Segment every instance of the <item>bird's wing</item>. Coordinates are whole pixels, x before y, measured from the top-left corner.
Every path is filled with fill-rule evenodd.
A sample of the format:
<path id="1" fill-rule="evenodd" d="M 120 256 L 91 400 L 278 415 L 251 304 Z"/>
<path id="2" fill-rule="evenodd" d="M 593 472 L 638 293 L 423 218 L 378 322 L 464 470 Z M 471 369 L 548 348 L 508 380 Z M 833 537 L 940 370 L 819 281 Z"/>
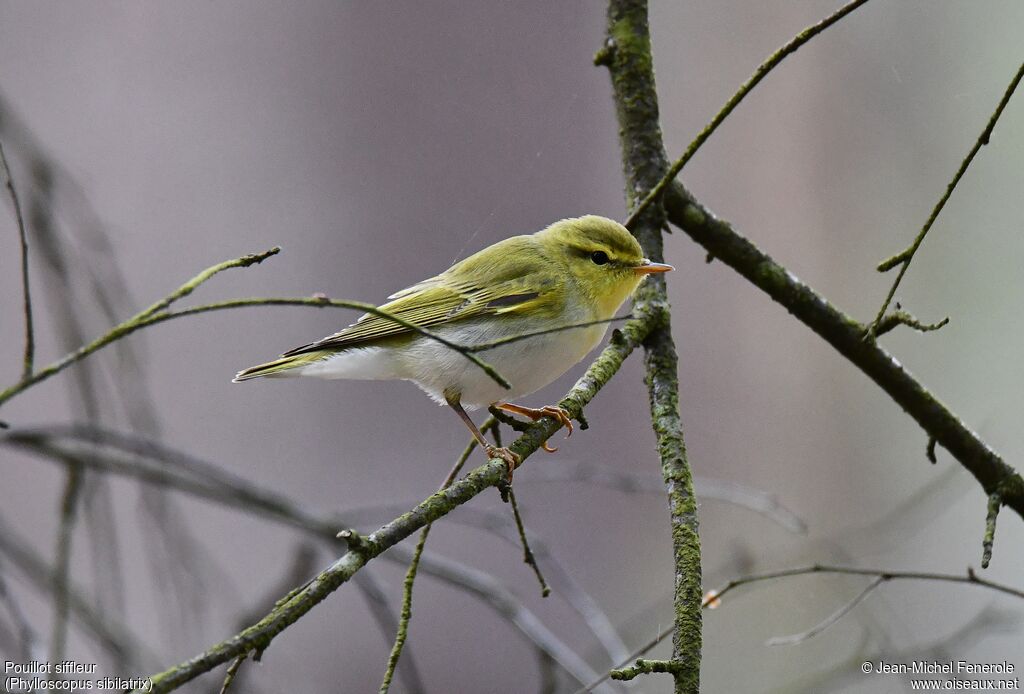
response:
<path id="1" fill-rule="evenodd" d="M 484 315 L 520 314 L 526 310 L 543 314 L 556 311 L 561 292 L 554 291 L 561 282 L 544 259 L 532 253 L 519 254 L 523 259 L 509 262 L 509 252 L 516 250 L 510 242 L 526 243 L 527 237 L 515 237 L 468 258 L 444 273 L 393 294 L 391 301 L 378 307 L 383 311 L 425 329 Z M 286 352 L 283 356 L 291 356 L 321 350 L 336 350 L 368 345 L 382 338 L 411 334 L 412 330 L 386 317 L 368 313 L 346 328 L 321 340 Z M 488 253 L 495 250 L 502 252 L 492 255 Z"/>

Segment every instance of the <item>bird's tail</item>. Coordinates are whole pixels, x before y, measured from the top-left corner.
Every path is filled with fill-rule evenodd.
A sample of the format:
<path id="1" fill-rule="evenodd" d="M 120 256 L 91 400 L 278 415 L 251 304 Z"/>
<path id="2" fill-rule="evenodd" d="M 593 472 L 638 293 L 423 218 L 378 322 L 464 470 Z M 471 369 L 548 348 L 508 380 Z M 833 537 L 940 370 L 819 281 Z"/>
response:
<path id="1" fill-rule="evenodd" d="M 273 361 L 247 368 L 237 373 L 232 382 L 240 382 L 261 377 L 274 376 L 296 376 L 300 373 L 297 369 L 323 359 L 327 353 L 318 351 L 289 356 L 284 356 Z M 286 373 L 294 370 L 294 373 Z"/>

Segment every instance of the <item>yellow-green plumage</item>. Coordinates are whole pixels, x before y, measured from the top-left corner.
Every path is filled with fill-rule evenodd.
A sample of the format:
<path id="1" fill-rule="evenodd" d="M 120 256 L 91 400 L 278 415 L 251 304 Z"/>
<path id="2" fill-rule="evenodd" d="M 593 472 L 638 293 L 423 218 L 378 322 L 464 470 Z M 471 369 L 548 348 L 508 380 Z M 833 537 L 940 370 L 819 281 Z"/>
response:
<path id="1" fill-rule="evenodd" d="M 511 237 L 458 262 L 446 271 L 392 295 L 379 309 L 466 346 L 576 323 L 610 318 L 647 274 L 670 268 L 645 261 L 639 244 L 620 223 L 602 217 L 590 216 L 562 220 L 535 234 Z M 299 375 L 327 378 L 399 378 L 413 381 L 438 401 L 461 401 L 473 408 L 526 394 L 548 383 L 578 361 L 600 341 L 607 325 L 558 332 L 483 351 L 479 355 L 512 383 L 512 391 L 504 390 L 462 355 L 387 318 L 368 313 L 340 332 L 284 353 L 279 359 L 241 371 L 234 380 Z"/>

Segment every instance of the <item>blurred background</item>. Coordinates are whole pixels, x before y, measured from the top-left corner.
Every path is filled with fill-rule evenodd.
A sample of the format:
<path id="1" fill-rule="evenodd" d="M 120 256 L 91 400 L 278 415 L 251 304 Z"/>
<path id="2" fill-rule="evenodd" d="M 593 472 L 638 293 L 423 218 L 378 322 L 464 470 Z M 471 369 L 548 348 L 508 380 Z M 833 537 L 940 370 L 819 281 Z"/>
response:
<path id="1" fill-rule="evenodd" d="M 526 3 L 251 3 L 217 2 L 0 3 L 0 134 L 29 224 L 38 365 L 48 364 L 216 262 L 280 245 L 284 251 L 261 265 L 218 275 L 181 306 L 238 297 L 312 295 L 374 302 L 497 240 L 585 212 L 625 218 L 616 123 L 607 74 L 590 63 L 604 36 L 604 5 L 596 2 Z M 698 484 L 705 584 L 709 589 L 739 575 L 818 562 L 960 574 L 980 561 L 986 502 L 980 487 L 943 449 L 930 465 L 922 431 L 875 385 L 759 291 L 676 232 L 666 239 L 686 441 Z M 863 321 L 873 318 L 892 279 L 873 266 L 910 243 L 988 119 L 1019 64 L 1024 4 L 993 2 L 871 2 L 791 56 L 751 94 L 687 167 L 682 179 L 697 197 L 836 304 Z M 465 427 L 407 383 L 292 381 L 231 384 L 235 371 L 341 328 L 356 316 L 337 309 L 260 307 L 179 319 L 141 332 L 10 400 L 0 413 L 12 430 L 87 423 L 165 444 L 284 498 L 303 512 L 371 530 L 435 490 L 466 441 Z M 590 427 L 517 472 L 515 488 L 555 593 L 546 600 L 508 533 L 511 511 L 490 491 L 434 527 L 427 552 L 486 575 L 491 602 L 434 573 L 418 578 L 408 647 L 393 691 L 468 692 L 574 691 L 578 685 L 492 605 L 499 594 L 519 602 L 561 646 L 598 674 L 670 623 L 673 573 L 667 517 L 639 358 L 634 356 L 587 410 Z M 338 552 L 258 511 L 91 472 L 80 486 L 69 563 L 75 594 L 65 656 L 121 677 L 149 675 L 195 655 L 264 613 L 273 600 L 327 565 Z M 937 334 L 896 330 L 881 341 L 1012 465 L 1022 468 L 1024 253 L 1020 189 L 1024 166 L 1024 108 L 1017 94 L 920 250 L 896 298 L 924 322 L 952 318 Z M 861 661 L 960 660 L 1024 664 L 1024 603 L 971 585 L 908 582 L 883 585 L 835 626 L 797 646 L 768 647 L 765 640 L 810 629 L 857 595 L 869 579 L 811 575 L 741 589 L 705 616 L 703 679 L 706 691 L 902 691 L 907 678 L 860 674 Z M 651 22 L 665 142 L 674 158 L 766 56 L 839 2 L 654 2 Z M 276 639 L 259 664 L 246 663 L 238 691 L 376 691 L 392 640 L 380 608 L 398 610 L 404 565 L 381 559 Z M 6 660 L 47 659 L 60 609 L 50 589 L 66 482 L 65 465 L 8 445 L 0 449 L 0 651 Z M 20 373 L 23 333 L 17 228 L 5 196 L 0 225 L 0 383 L 14 384 Z M 1022 586 L 1024 529 L 1018 516 L 1002 514 L 989 578 Z M 582 364 L 525 404 L 554 403 L 584 370 Z M 631 692 L 670 692 L 670 677 L 638 679 Z M 218 691 L 223 667 L 182 691 Z"/>

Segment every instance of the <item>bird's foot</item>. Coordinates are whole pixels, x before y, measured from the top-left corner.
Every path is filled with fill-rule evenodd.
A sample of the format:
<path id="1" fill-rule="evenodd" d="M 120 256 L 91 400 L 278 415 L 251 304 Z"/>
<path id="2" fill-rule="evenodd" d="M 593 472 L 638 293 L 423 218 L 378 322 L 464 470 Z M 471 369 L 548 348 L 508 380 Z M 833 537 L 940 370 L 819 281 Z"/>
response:
<path id="1" fill-rule="evenodd" d="M 514 470 L 521 464 L 522 460 L 520 456 L 506 447 L 496 447 L 489 444 L 484 448 L 489 460 L 496 458 L 503 460 L 507 466 L 507 481 L 511 484 Z"/>
<path id="2" fill-rule="evenodd" d="M 572 435 L 574 427 L 568 412 L 562 407 L 550 405 L 539 408 L 531 408 L 510 403 L 499 403 L 495 406 L 501 410 L 524 416 L 534 421 L 547 417 L 554 419 L 568 430 L 566 438 Z M 540 445 L 547 452 L 552 453 L 557 451 L 557 447 L 550 447 L 546 441 Z"/>

